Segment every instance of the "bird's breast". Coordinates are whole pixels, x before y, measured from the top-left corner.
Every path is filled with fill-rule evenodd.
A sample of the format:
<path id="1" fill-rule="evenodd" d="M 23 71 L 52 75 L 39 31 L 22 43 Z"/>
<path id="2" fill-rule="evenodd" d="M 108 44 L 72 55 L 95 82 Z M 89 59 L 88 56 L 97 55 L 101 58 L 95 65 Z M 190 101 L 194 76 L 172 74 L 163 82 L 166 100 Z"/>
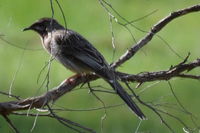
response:
<path id="1" fill-rule="evenodd" d="M 55 38 L 51 35 L 47 35 L 49 36 L 45 36 L 43 40 L 43 46 L 46 51 L 50 54 L 54 56 L 57 56 L 55 55 L 59 54 L 60 49 L 58 44 L 56 44 Z"/>
<path id="2" fill-rule="evenodd" d="M 49 38 L 48 39 L 48 35 L 47 37 L 41 38 L 43 47 L 47 52 L 51 53 L 51 43 L 50 45 L 51 42 Z"/>
<path id="3" fill-rule="evenodd" d="M 61 46 L 61 44 L 56 44 L 60 42 L 56 41 L 55 41 L 57 37 L 61 37 L 60 34 L 54 33 L 53 34 L 49 34 L 45 37 L 43 39 L 43 46 L 48 53 L 50 54 L 63 65 L 68 69 L 74 72 L 79 73 L 88 73 L 92 71 L 85 65 L 76 59 L 72 56 L 66 55 L 62 53 L 66 53 L 66 47 Z"/>

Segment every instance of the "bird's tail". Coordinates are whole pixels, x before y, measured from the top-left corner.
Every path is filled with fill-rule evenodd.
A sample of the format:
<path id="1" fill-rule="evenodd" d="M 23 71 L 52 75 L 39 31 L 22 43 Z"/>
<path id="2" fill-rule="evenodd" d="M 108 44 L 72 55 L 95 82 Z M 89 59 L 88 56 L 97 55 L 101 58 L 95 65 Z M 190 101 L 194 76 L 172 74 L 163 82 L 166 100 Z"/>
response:
<path id="1" fill-rule="evenodd" d="M 124 101 L 129 107 L 139 118 L 143 120 L 146 119 L 145 115 L 143 113 L 140 109 L 135 103 L 129 95 L 123 88 L 119 83 L 117 80 L 109 80 L 108 83 L 114 88 L 116 92 Z"/>

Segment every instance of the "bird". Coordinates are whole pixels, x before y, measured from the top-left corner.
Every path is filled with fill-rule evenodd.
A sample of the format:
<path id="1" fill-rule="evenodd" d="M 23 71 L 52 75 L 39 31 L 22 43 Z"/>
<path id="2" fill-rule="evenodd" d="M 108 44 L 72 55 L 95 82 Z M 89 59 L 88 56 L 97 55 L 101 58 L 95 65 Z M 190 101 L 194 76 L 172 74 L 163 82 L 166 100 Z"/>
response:
<path id="1" fill-rule="evenodd" d="M 105 80 L 114 90 L 119 96 L 128 106 L 139 118 L 140 119 L 145 121 L 146 117 L 141 110 L 136 104 L 131 97 L 124 89 L 121 85 L 117 80 L 117 76 L 114 70 L 112 69 L 103 56 L 90 42 L 81 35 L 73 30 L 66 28 L 59 23 L 56 19 L 52 18 L 44 17 L 45 18 L 41 18 L 32 24 L 28 27 L 23 29 L 23 31 L 31 30 L 34 31 L 39 34 L 44 49 L 57 60 L 68 69 L 78 74 L 83 74 L 94 73 L 98 76 Z"/>

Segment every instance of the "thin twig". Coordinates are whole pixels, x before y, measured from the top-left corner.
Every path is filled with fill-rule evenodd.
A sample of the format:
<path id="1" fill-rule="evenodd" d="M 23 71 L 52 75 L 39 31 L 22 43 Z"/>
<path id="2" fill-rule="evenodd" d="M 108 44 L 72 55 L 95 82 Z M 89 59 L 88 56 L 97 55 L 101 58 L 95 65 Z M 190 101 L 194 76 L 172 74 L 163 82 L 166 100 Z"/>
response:
<path id="1" fill-rule="evenodd" d="M 92 93 L 93 97 L 94 95 L 96 99 L 102 103 L 104 110 L 104 114 L 101 118 L 101 133 L 103 132 L 103 128 L 104 124 L 103 126 L 104 123 L 103 123 L 105 120 L 107 115 L 106 106 L 103 100 L 96 95 L 93 91 L 93 90 L 90 85 L 90 82 L 87 83 L 91 93 Z"/>
<path id="2" fill-rule="evenodd" d="M 0 90 L 0 94 L 12 97 L 18 100 L 22 99 L 19 97 L 21 96 L 18 96 L 11 94 L 1 91 Z"/>
<path id="3" fill-rule="evenodd" d="M 17 74 L 18 74 L 22 65 L 23 59 L 25 52 L 25 50 L 23 50 L 19 60 L 18 66 L 14 74 L 9 88 L 9 97 L 12 97 L 10 95 L 12 95 L 12 91 L 14 83 L 16 79 Z M 26 46 L 25 49 L 27 46 L 26 44 Z"/>
<path id="4" fill-rule="evenodd" d="M 20 46 L 18 46 L 18 45 L 11 42 L 5 39 L 1 36 L 0 35 L 0 40 L 1 40 L 7 44 L 9 44 L 9 45 L 22 50 L 36 51 L 41 51 L 43 49 L 39 48 L 41 49 L 33 49 Z"/>
<path id="5" fill-rule="evenodd" d="M 196 75 L 184 74 L 178 74 L 177 77 L 185 78 L 194 79 L 200 80 L 200 75 Z"/>
<path id="6" fill-rule="evenodd" d="M 125 82 L 126 85 L 135 97 L 141 104 L 147 107 L 152 110 L 155 114 L 157 114 L 160 119 L 163 124 L 164 122 L 164 124 L 172 133 L 176 133 L 174 131 L 169 125 L 163 118 L 161 114 L 156 110 L 158 109 L 156 109 L 150 105 L 149 105 L 141 100 L 135 93 L 132 88 L 131 88 L 127 82 Z"/>
<path id="7" fill-rule="evenodd" d="M 67 23 L 65 15 L 61 5 L 58 0 L 55 0 L 61 12 L 64 22 L 65 27 L 67 30 Z"/>
<path id="8" fill-rule="evenodd" d="M 184 15 L 188 15 L 187 14 L 200 11 L 200 5 L 196 5 L 183 9 L 177 11 L 172 13 L 168 16 L 164 18 L 152 27 L 150 31 L 140 40 L 127 51 L 126 52 L 126 53 L 122 55 L 119 59 L 120 60 L 118 60 L 112 64 L 112 67 L 115 68 L 119 66 L 128 60 L 136 54 L 140 49 L 151 41 L 155 34 L 162 30 L 166 25 L 175 19 Z"/>
<path id="9" fill-rule="evenodd" d="M 86 131 L 91 133 L 95 133 L 96 132 L 91 129 L 85 127 L 79 124 L 66 119 L 59 116 L 55 114 L 49 105 L 47 105 L 48 108 L 52 116 L 56 119 L 62 124 L 75 131 L 81 133 L 85 133 L 80 130 L 76 128 L 72 127 L 73 126 L 80 128 Z"/>
<path id="10" fill-rule="evenodd" d="M 13 123 L 12 122 L 7 116 L 8 115 L 2 115 L 7 122 L 11 128 L 11 130 L 12 128 L 15 133 L 20 133 Z"/>

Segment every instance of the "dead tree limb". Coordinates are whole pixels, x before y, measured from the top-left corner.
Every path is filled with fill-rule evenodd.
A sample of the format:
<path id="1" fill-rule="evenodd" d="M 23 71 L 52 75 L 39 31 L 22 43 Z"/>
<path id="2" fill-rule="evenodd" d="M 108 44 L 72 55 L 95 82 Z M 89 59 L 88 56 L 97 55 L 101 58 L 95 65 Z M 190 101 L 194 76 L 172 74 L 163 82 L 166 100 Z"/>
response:
<path id="1" fill-rule="evenodd" d="M 131 58 L 143 47 L 149 43 L 156 34 L 164 28 L 167 24 L 176 19 L 184 15 L 188 15 L 187 14 L 196 12 L 200 11 L 200 5 L 196 5 L 183 9 L 173 12 L 169 15 L 161 20 L 151 28 L 151 29 L 147 34 L 146 36 L 145 36 L 134 45 L 121 56 L 116 62 L 112 63 L 111 67 L 115 68 L 119 66 Z"/>
<path id="2" fill-rule="evenodd" d="M 98 76 L 94 74 L 89 74 L 91 75 L 81 76 L 74 76 L 69 79 L 74 81 L 72 82 L 68 80 L 67 80 L 63 82 L 58 86 L 49 91 L 41 96 L 24 99 L 16 101 L 4 102 L 0 103 L 0 114 L 8 114 L 14 111 L 25 110 L 31 109 L 34 108 L 42 108 L 47 105 L 50 101 L 55 101 L 65 94 L 69 92 L 77 86 L 86 82 L 95 80 L 99 78 Z M 185 61 L 178 64 L 168 70 L 155 72 L 148 72 L 137 74 L 136 75 L 117 72 L 118 78 L 122 81 L 137 82 L 141 83 L 159 80 L 168 80 L 175 77 L 179 77 L 190 78 L 194 79 L 195 76 L 193 76 L 195 75 L 185 76 L 187 75 L 182 72 L 189 71 L 198 67 L 200 67 L 200 59 L 198 59 L 190 63 L 185 63 Z M 195 78 L 195 79 L 199 79 L 200 78 Z M 196 77 L 200 77 L 198 76 L 196 76 Z"/>

